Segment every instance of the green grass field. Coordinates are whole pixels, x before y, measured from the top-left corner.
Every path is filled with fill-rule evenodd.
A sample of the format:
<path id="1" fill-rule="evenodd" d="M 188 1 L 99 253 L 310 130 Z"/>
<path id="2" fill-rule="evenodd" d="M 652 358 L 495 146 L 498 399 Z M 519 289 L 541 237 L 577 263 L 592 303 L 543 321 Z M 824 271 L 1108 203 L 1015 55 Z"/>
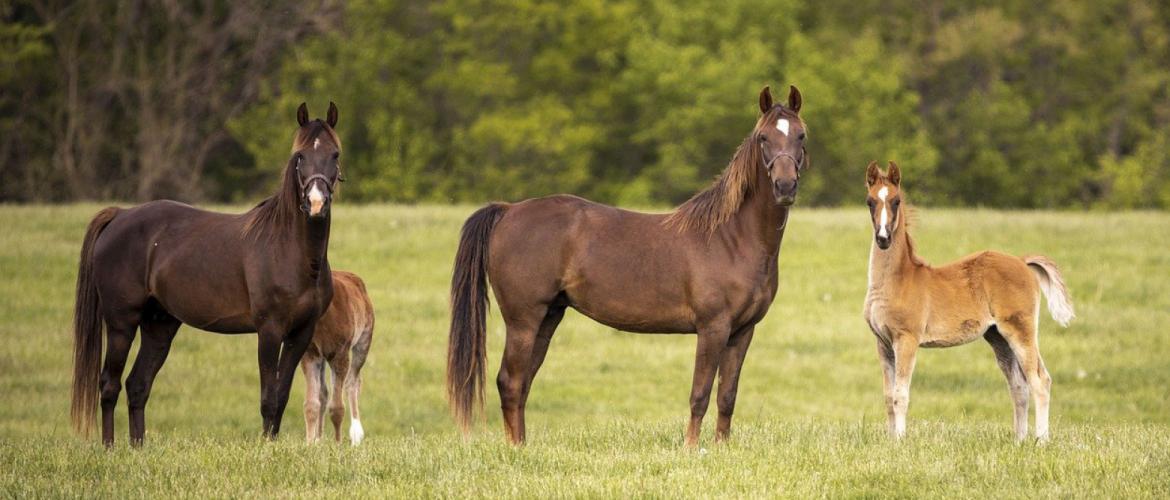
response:
<path id="1" fill-rule="evenodd" d="M 914 380 L 908 439 L 895 443 L 885 436 L 881 381 L 872 336 L 861 319 L 870 233 L 865 210 L 794 210 L 780 258 L 780 292 L 766 320 L 758 328 L 743 373 L 731 443 L 712 444 L 715 410 L 709 412 L 700 452 L 682 449 L 695 340 L 693 336 L 644 336 L 617 332 L 570 312 L 558 332 L 528 404 L 528 446 L 518 449 L 505 444 L 496 393 L 489 389 L 486 420 L 466 442 L 457 434 L 443 399 L 449 273 L 460 225 L 474 207 L 353 206 L 336 205 L 330 264 L 363 275 L 376 307 L 378 325 L 364 377 L 363 418 L 368 440 L 361 446 L 303 443 L 302 380 L 299 373 L 278 442 L 261 440 L 255 335 L 223 336 L 183 328 L 155 385 L 147 414 L 147 445 L 139 451 L 127 448 L 125 397 L 118 408 L 118 446 L 111 452 L 71 434 L 68 418 L 73 291 L 80 241 L 86 224 L 99 205 L 0 207 L 0 444 L 0 497 L 327 496 L 711 497 L 715 496 L 1166 497 L 1170 485 L 1170 213 L 1069 213 L 923 209 L 915 231 L 920 251 L 928 261 L 939 264 L 987 247 L 1018 254 L 1044 252 L 1062 266 L 1080 318 L 1062 331 L 1046 314 L 1041 322 L 1041 349 L 1053 378 L 1052 441 L 1045 445 L 1013 443 L 1009 395 L 990 348 L 982 341 L 954 349 L 921 351 Z M 489 377 L 493 381 L 503 343 L 503 323 L 494 315 L 489 321 Z"/>

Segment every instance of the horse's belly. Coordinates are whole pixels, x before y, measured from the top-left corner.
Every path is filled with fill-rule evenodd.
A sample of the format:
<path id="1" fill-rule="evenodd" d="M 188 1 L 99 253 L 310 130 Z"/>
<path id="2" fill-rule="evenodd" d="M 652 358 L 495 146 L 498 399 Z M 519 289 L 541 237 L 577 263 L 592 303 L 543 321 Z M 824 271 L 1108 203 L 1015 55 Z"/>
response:
<path id="1" fill-rule="evenodd" d="M 689 314 L 684 311 L 676 311 L 677 307 L 672 308 L 659 305 L 641 307 L 630 302 L 602 300 L 586 301 L 573 300 L 570 296 L 572 307 L 593 320 L 610 327 L 620 330 L 638 333 L 692 333 L 696 330 Z"/>
<path id="2" fill-rule="evenodd" d="M 971 342 L 981 337 L 993 324 L 989 319 L 967 319 L 962 321 L 956 320 L 942 322 L 930 325 L 920 340 L 919 344 L 924 347 L 949 347 L 961 345 Z"/>
<path id="3" fill-rule="evenodd" d="M 188 325 L 204 330 L 220 333 L 243 333 L 256 331 L 252 317 L 249 298 L 246 293 L 225 285 L 226 280 L 207 281 L 191 278 L 170 277 L 154 280 L 151 294 L 168 313 Z"/>
<path id="4" fill-rule="evenodd" d="M 600 323 L 615 329 L 635 333 L 695 333 L 695 329 L 692 324 L 662 319 L 664 320 L 646 319 L 634 320 L 607 318 L 592 314 L 575 307 L 579 311 L 583 314 Z"/>
<path id="5" fill-rule="evenodd" d="M 210 308 L 204 309 L 187 305 L 169 305 L 163 302 L 163 307 L 173 316 L 185 324 L 204 330 L 219 333 L 248 333 L 256 331 L 250 312 L 246 310 L 232 312 Z"/>

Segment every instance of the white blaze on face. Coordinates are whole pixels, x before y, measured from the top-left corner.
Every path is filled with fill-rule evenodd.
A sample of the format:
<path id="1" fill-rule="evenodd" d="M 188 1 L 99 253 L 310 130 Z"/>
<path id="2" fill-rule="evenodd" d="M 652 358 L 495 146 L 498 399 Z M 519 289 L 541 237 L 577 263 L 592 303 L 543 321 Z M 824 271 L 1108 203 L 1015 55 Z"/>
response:
<path id="1" fill-rule="evenodd" d="M 314 216 L 320 214 L 325 200 L 324 194 L 315 182 L 309 192 L 308 196 L 310 204 L 310 215 Z"/>
<path id="2" fill-rule="evenodd" d="M 878 235 L 883 238 L 889 238 L 888 227 L 888 213 L 886 200 L 889 192 L 887 187 L 883 187 L 878 191 L 878 196 L 881 201 L 881 208 L 879 224 L 879 230 Z"/>
<path id="3" fill-rule="evenodd" d="M 318 139 L 317 137 L 315 140 L 314 138 L 313 149 L 315 150 L 319 147 L 320 141 L 319 137 Z"/>
<path id="4" fill-rule="evenodd" d="M 789 134 L 790 126 L 790 121 L 784 118 L 778 119 L 778 121 L 776 126 L 778 130 L 786 136 Z"/>

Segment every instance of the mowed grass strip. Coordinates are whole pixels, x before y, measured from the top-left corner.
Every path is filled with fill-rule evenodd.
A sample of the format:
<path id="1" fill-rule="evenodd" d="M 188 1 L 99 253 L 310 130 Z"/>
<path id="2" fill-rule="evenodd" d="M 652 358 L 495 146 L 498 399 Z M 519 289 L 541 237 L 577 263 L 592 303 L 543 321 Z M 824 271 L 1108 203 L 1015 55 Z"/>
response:
<path id="1" fill-rule="evenodd" d="M 922 257 L 937 265 L 988 247 L 1015 254 L 1044 253 L 1061 265 L 1080 318 L 1062 330 L 1044 312 L 1040 328 L 1042 354 L 1053 377 L 1052 442 L 1044 446 L 1011 442 L 1009 395 L 990 349 L 981 341 L 954 349 L 920 351 L 912 392 L 908 440 L 896 444 L 885 437 L 881 383 L 872 336 L 860 318 L 871 232 L 864 209 L 794 209 L 780 257 L 780 292 L 766 320 L 759 326 L 744 369 L 731 444 L 712 444 L 713 404 L 699 453 L 681 449 L 694 354 L 694 336 L 647 336 L 616 332 L 571 312 L 558 331 L 528 404 L 529 447 L 516 450 L 504 444 L 496 392 L 489 389 L 486 417 L 469 442 L 458 437 L 443 399 L 449 273 L 460 225 L 475 207 L 353 206 L 341 200 L 335 207 L 330 263 L 364 277 L 377 312 L 377 327 L 365 376 L 362 411 L 368 439 L 361 447 L 303 445 L 302 380 L 298 374 L 279 442 L 260 441 L 255 335 L 224 336 L 183 328 L 155 385 L 147 412 L 147 447 L 127 450 L 125 398 L 118 408 L 118 447 L 111 452 L 70 435 L 68 417 L 73 291 L 79 245 L 86 223 L 101 205 L 0 206 L 5 226 L 0 245 L 0 492 L 7 496 L 237 496 L 246 494 L 452 496 L 843 496 L 1164 496 L 1170 493 L 1170 277 L 1170 214 L 921 210 L 914 231 Z M 503 343 L 504 324 L 495 314 L 489 321 L 489 378 L 494 377 Z"/>

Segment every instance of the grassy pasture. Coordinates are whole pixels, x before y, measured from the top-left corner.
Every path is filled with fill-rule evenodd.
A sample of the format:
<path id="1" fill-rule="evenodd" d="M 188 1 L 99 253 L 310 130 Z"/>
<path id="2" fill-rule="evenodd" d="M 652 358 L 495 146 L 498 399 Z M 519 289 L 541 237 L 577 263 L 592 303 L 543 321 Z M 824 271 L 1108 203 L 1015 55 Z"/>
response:
<path id="1" fill-rule="evenodd" d="M 110 452 L 70 434 L 68 422 L 71 316 L 77 255 L 84 227 L 99 205 L 0 207 L 0 412 L 0 495 L 7 496 L 522 496 L 958 496 L 1165 497 L 1170 486 L 1170 214 L 922 210 L 915 232 L 920 252 L 929 262 L 942 263 L 987 247 L 1013 253 L 1046 253 L 1062 266 L 1080 317 L 1063 331 L 1046 315 L 1041 321 L 1041 350 L 1054 379 L 1051 444 L 1013 444 L 1009 395 L 990 349 L 981 341 L 960 348 L 921 351 L 912 392 L 909 438 L 897 444 L 884 437 L 884 409 L 873 339 L 861 319 L 870 233 L 864 209 L 795 209 L 780 257 L 781 290 L 766 320 L 759 326 L 742 377 L 732 443 L 713 445 L 714 404 L 699 453 L 681 449 L 695 344 L 692 336 L 643 336 L 613 331 L 571 312 L 561 325 L 527 407 L 530 445 L 516 450 L 504 443 L 496 393 L 489 391 L 486 420 L 467 443 L 454 430 L 443 396 L 448 282 L 459 226 L 474 207 L 357 206 L 336 205 L 330 264 L 365 278 L 379 317 L 362 396 L 367 442 L 360 447 L 303 444 L 302 381 L 299 374 L 279 442 L 265 443 L 259 437 L 258 384 L 254 335 L 222 336 L 183 328 L 154 387 L 148 410 L 147 447 L 127 449 L 125 401 L 118 407 L 118 447 Z M 495 315 L 489 321 L 490 378 L 494 378 L 503 344 L 503 322 Z"/>

